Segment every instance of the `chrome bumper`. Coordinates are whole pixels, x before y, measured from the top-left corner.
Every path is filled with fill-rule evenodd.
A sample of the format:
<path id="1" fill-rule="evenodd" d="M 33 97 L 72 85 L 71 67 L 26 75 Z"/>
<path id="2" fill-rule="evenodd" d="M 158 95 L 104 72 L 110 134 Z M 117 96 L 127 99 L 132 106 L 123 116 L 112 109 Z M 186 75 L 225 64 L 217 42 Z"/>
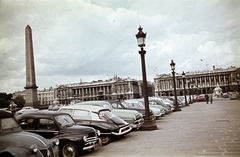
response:
<path id="1" fill-rule="evenodd" d="M 98 142 L 91 144 L 93 145 L 83 147 L 83 151 L 89 151 L 94 150 L 97 148 L 95 147 L 102 146 L 102 142 L 100 138 L 99 137 L 99 141 Z"/>
<path id="2" fill-rule="evenodd" d="M 119 136 L 129 133 L 132 129 L 129 124 L 128 126 L 126 126 L 122 128 L 120 128 L 119 132 L 111 132 L 112 135 Z"/>

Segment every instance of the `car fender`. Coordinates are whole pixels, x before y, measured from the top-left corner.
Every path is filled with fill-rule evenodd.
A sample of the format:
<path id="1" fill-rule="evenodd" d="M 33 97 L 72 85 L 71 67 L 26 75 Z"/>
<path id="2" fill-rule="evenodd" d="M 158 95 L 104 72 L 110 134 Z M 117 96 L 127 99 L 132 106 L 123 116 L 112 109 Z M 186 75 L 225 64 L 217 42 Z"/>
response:
<path id="1" fill-rule="evenodd" d="M 57 136 L 56 136 L 60 141 L 63 140 L 77 141 L 81 141 L 83 139 L 84 135 L 78 134 L 62 134 Z"/>
<path id="2" fill-rule="evenodd" d="M 31 152 L 30 147 L 29 149 L 21 147 L 15 147 L 9 146 L 11 147 L 8 147 L 0 152 L 0 157 L 7 157 L 11 155 L 14 157 L 21 157 L 25 156 L 32 157 L 44 157 L 42 153 L 39 151 L 38 151 L 35 153 Z"/>

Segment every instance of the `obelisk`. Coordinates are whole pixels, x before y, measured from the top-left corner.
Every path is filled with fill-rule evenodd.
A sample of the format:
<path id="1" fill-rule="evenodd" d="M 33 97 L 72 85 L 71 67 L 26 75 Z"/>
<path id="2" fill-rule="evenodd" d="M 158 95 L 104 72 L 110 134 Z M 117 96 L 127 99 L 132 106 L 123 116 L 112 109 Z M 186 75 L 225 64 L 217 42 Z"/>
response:
<path id="1" fill-rule="evenodd" d="M 23 87 L 27 90 L 25 91 L 26 93 L 25 98 L 26 102 L 24 106 L 31 106 L 35 108 L 40 108 L 40 105 L 38 101 L 37 94 L 37 89 L 35 75 L 34 57 L 33 49 L 32 36 L 32 31 L 29 25 L 27 25 L 25 29 L 25 37 L 26 55 L 26 87 Z"/>

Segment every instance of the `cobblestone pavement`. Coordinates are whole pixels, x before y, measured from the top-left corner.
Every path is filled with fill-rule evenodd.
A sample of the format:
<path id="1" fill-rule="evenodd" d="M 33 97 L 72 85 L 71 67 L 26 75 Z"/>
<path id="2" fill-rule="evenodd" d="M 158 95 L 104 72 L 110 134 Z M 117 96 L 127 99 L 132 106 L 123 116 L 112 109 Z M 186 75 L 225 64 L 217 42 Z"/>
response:
<path id="1" fill-rule="evenodd" d="M 226 98 L 215 98 L 213 104 L 207 104 L 204 102 L 197 102 L 182 108 L 182 111 L 172 113 L 165 115 L 155 122 L 159 129 L 154 131 L 134 131 L 120 139 L 116 140 L 105 146 L 96 149 L 94 152 L 86 153 L 83 157 L 151 157 L 215 157 L 213 156 L 220 157 L 222 156 L 227 157 L 240 157 L 240 100 L 230 100 Z"/>

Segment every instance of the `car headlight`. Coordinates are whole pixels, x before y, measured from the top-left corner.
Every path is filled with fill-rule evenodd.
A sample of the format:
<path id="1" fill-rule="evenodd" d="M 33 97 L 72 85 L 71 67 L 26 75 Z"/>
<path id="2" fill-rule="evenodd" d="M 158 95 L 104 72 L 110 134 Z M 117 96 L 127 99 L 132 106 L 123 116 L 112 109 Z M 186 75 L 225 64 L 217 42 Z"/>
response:
<path id="1" fill-rule="evenodd" d="M 34 144 L 30 146 L 31 151 L 34 153 L 36 153 L 38 150 L 38 146 L 35 144 Z"/>
<path id="2" fill-rule="evenodd" d="M 135 115 L 133 118 L 135 122 L 136 120 L 137 119 Z"/>
<path id="3" fill-rule="evenodd" d="M 86 142 L 87 142 L 87 136 L 83 136 L 83 141 Z"/>
<path id="4" fill-rule="evenodd" d="M 58 146 L 60 142 L 58 138 L 56 138 L 52 140 L 52 143 L 57 146 Z"/>
<path id="5" fill-rule="evenodd" d="M 100 136 L 101 134 L 100 130 L 97 130 L 96 132 L 97 136 Z"/>

